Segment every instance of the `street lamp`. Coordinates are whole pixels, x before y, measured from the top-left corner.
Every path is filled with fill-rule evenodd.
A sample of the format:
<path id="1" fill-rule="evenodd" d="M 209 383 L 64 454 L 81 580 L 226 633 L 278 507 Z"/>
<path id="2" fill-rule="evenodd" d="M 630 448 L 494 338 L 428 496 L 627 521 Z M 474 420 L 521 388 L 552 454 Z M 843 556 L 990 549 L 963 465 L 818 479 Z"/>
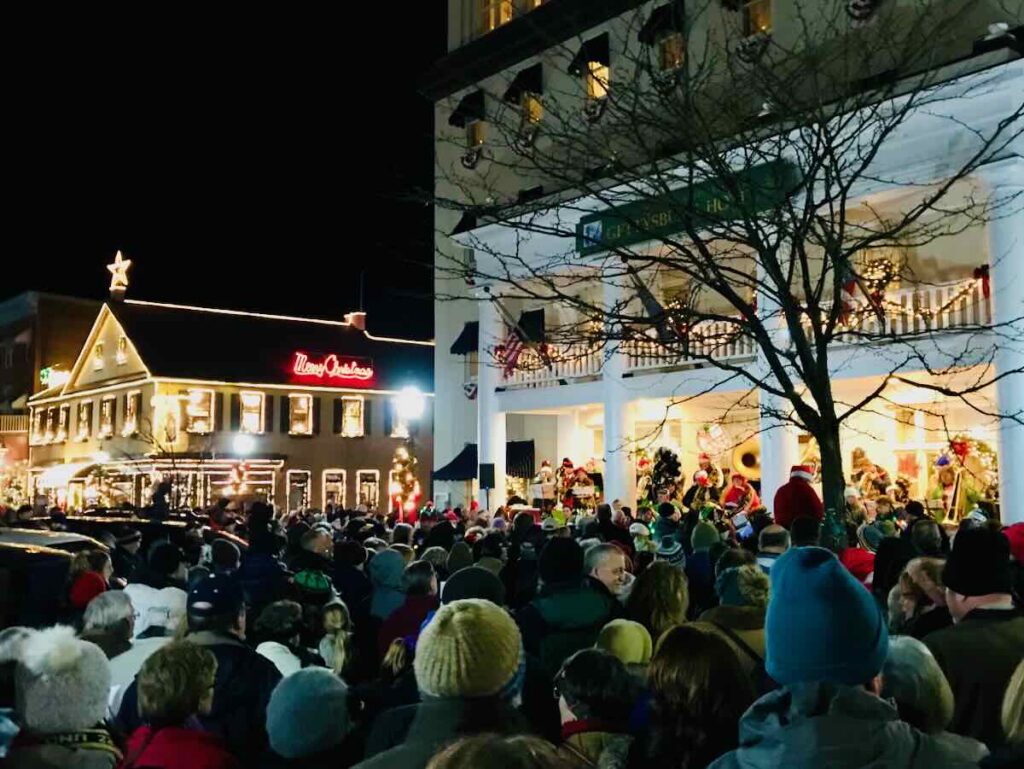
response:
<path id="1" fill-rule="evenodd" d="M 235 436 L 233 440 L 233 447 L 234 453 L 242 456 L 252 454 L 256 447 L 255 439 L 251 435 L 243 433 Z"/>
<path id="2" fill-rule="evenodd" d="M 418 419 L 422 416 L 425 409 L 425 398 L 422 392 L 417 388 L 412 386 L 408 386 L 401 389 L 394 399 L 397 415 L 402 419 L 408 421 L 413 421 Z"/>

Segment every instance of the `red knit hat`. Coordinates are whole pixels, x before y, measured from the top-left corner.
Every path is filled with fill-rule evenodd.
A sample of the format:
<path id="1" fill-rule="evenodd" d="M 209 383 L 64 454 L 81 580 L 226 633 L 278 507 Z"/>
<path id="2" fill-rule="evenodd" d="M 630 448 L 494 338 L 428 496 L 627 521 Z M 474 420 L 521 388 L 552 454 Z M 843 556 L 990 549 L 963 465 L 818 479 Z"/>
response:
<path id="1" fill-rule="evenodd" d="M 791 471 L 790 478 L 801 478 L 809 482 L 813 480 L 814 474 L 813 468 L 808 465 L 797 465 L 791 467 Z"/>
<path id="2" fill-rule="evenodd" d="M 1009 541 L 1011 553 L 1017 562 L 1024 564 L 1024 523 L 1017 523 L 1003 529 L 1003 533 Z"/>
<path id="3" fill-rule="evenodd" d="M 78 576 L 73 583 L 69 592 L 69 600 L 74 609 L 83 609 L 97 596 L 106 591 L 107 586 L 101 574 L 94 571 L 86 571 Z"/>

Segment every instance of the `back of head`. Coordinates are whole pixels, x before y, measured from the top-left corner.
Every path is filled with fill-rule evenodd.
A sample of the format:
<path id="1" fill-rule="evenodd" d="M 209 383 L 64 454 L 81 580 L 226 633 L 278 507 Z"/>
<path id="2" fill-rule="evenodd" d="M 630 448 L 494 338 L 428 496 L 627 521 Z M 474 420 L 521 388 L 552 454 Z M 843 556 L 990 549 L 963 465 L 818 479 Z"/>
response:
<path id="1" fill-rule="evenodd" d="M 310 667 L 298 671 L 282 679 L 273 690 L 266 711 L 266 726 L 270 744 L 275 753 L 286 759 L 298 759 L 329 750 L 340 744 L 350 729 L 347 687 L 340 678 L 324 668 Z"/>
<path id="2" fill-rule="evenodd" d="M 126 634 L 129 629 L 134 615 L 134 610 L 130 598 L 125 592 L 118 590 L 109 590 L 95 597 L 87 606 L 83 616 L 83 626 L 85 631 L 108 631 L 123 630 Z"/>
<path id="3" fill-rule="evenodd" d="M 302 629 L 303 611 L 302 607 L 298 602 L 289 600 L 282 600 L 271 603 L 261 611 L 255 623 L 254 630 L 260 641 L 273 641 L 286 644 L 300 634 Z"/>
<path id="4" fill-rule="evenodd" d="M 600 567 L 605 558 L 614 555 L 622 555 L 622 551 L 615 545 L 607 543 L 601 543 L 592 546 L 586 549 L 584 555 L 584 565 L 583 569 L 584 573 L 589 575 L 596 568 Z"/>
<path id="5" fill-rule="evenodd" d="M 791 543 L 793 547 L 797 547 L 818 546 L 820 541 L 821 523 L 815 518 L 808 516 L 799 516 L 792 521 L 790 528 Z"/>
<path id="6" fill-rule="evenodd" d="M 409 564 L 405 569 L 402 576 L 402 589 L 408 596 L 428 596 L 436 589 L 435 572 L 431 562 L 424 560 L 420 560 Z"/>
<path id="7" fill-rule="evenodd" d="M 450 576 L 444 585 L 441 598 L 443 604 L 448 604 L 458 600 L 474 598 L 487 600 L 499 606 L 504 606 L 506 590 L 501 580 L 492 572 L 478 566 L 470 566 L 459 570 Z"/>
<path id="8" fill-rule="evenodd" d="M 917 639 L 907 636 L 898 636 L 889 639 L 888 654 L 882 669 L 882 697 L 895 699 L 902 720 L 925 733 L 936 734 L 945 731 L 953 716 L 954 702 L 952 690 L 942 670 L 927 647 Z"/>
<path id="9" fill-rule="evenodd" d="M 691 537 L 692 548 L 694 552 L 708 551 L 717 543 L 721 543 L 721 536 L 714 524 L 707 521 L 699 521 L 694 528 Z"/>
<path id="10" fill-rule="evenodd" d="M 781 554 L 789 548 L 791 535 L 784 527 L 775 524 L 772 524 L 761 530 L 758 539 L 758 552 L 775 553 Z M 796 526 L 796 521 L 794 521 L 794 529 Z"/>
<path id="11" fill-rule="evenodd" d="M 732 568 L 756 563 L 756 556 L 751 552 L 743 548 L 726 548 L 715 561 L 715 573 L 716 577 L 726 570 Z"/>
<path id="12" fill-rule="evenodd" d="M 428 562 L 434 567 L 435 572 L 443 572 L 446 567 L 448 553 L 443 547 L 437 546 L 432 546 L 424 550 L 421 556 L 421 560 Z"/>
<path id="13" fill-rule="evenodd" d="M 191 632 L 208 630 L 213 631 L 230 632 L 238 627 L 244 607 L 244 594 L 238 582 L 232 577 L 220 574 L 214 574 L 200 580 L 188 593 L 186 606 L 188 627 Z"/>
<path id="14" fill-rule="evenodd" d="M 972 597 L 1013 593 L 1013 574 L 1010 559 L 1010 548 L 1008 539 L 1001 532 L 986 528 L 959 530 L 954 540 L 953 546 L 943 571 L 943 579 L 947 588 L 958 595 Z M 958 617 L 951 601 L 951 611 Z"/>
<path id="15" fill-rule="evenodd" d="M 524 511 L 516 514 L 513 520 L 512 528 L 514 534 L 521 538 L 527 535 L 532 529 L 534 525 L 534 521 L 533 516 L 529 513 Z"/>
<path id="16" fill-rule="evenodd" d="M 609 652 L 627 666 L 645 666 L 649 664 L 653 651 L 653 643 L 649 631 L 641 624 L 635 621 L 624 619 L 616 619 L 607 623 L 601 630 L 595 643 L 595 647 Z"/>
<path id="17" fill-rule="evenodd" d="M 911 541 L 916 552 L 921 555 L 938 556 L 942 554 L 942 541 L 940 528 L 937 522 L 930 518 L 916 521 L 910 529 Z"/>
<path id="18" fill-rule="evenodd" d="M 770 585 L 769 577 L 755 564 L 746 564 L 741 566 L 726 569 L 718 574 L 715 584 L 715 590 L 721 605 L 726 606 L 744 606 L 764 609 L 768 605 Z"/>
<path id="19" fill-rule="evenodd" d="M 670 518 L 677 512 L 677 508 L 670 502 L 663 502 L 658 504 L 657 510 L 659 517 L 666 518 Z"/>
<path id="20" fill-rule="evenodd" d="M 148 565 L 154 573 L 163 577 L 172 577 L 177 573 L 181 565 L 183 558 L 180 548 L 169 542 L 157 542 L 151 547 L 148 557 Z"/>
<path id="21" fill-rule="evenodd" d="M 771 575 L 772 599 L 769 603 L 766 620 L 766 672 L 777 682 L 784 685 L 806 682 L 830 682 L 855 686 L 867 683 L 880 672 L 888 651 L 888 630 L 880 608 L 871 596 L 829 550 L 817 547 L 797 547 L 786 552 L 773 565 Z"/>
<path id="22" fill-rule="evenodd" d="M 626 605 L 627 614 L 630 618 L 646 627 L 655 641 L 670 627 L 685 622 L 689 601 L 688 583 L 685 573 L 680 569 L 664 561 L 654 561 L 635 581 Z"/>
<path id="23" fill-rule="evenodd" d="M 612 509 L 610 505 L 606 503 L 602 503 L 597 506 L 596 513 L 597 520 L 600 522 L 611 522 L 612 518 Z"/>
<path id="24" fill-rule="evenodd" d="M 599 720 L 626 725 L 636 697 L 634 679 L 630 676 L 624 664 L 612 654 L 601 649 L 592 648 L 578 651 L 565 661 L 555 678 L 555 688 L 577 720 Z"/>
<path id="25" fill-rule="evenodd" d="M 436 754 L 427 765 L 426 769 L 569 769 L 572 765 L 558 753 L 557 749 L 548 741 L 533 736 L 521 736 L 505 737 L 495 734 L 486 734 L 477 736 L 464 737 Z"/>
<path id="26" fill-rule="evenodd" d="M 205 648 L 185 641 L 176 641 L 163 646 L 145 660 L 138 675 L 137 683 L 140 714 L 146 721 L 155 725 L 179 725 L 191 716 L 199 714 L 215 680 L 217 662 L 212 652 Z"/>
<path id="27" fill-rule="evenodd" d="M 413 535 L 414 531 L 411 525 L 404 523 L 396 523 L 392 533 L 392 544 L 398 544 L 411 545 L 413 540 Z"/>
<path id="28" fill-rule="evenodd" d="M 211 562 L 215 569 L 219 571 L 233 571 L 238 568 L 239 563 L 241 556 L 238 546 L 229 540 L 222 538 L 217 538 L 211 544 Z"/>
<path id="29" fill-rule="evenodd" d="M 578 582 L 583 577 L 583 568 L 584 554 L 578 543 L 571 539 L 561 538 L 552 538 L 545 546 L 541 552 L 538 564 L 539 575 L 544 584 L 548 585 Z"/>

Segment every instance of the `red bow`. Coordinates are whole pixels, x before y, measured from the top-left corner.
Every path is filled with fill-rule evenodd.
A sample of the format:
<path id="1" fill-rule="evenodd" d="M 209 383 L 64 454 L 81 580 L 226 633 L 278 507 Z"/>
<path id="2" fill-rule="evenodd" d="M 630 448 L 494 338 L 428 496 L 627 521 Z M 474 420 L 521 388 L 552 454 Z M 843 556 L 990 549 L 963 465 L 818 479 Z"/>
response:
<path id="1" fill-rule="evenodd" d="M 983 265 L 974 269 L 973 276 L 975 280 L 980 280 L 982 285 L 982 292 L 985 299 L 990 298 L 990 270 L 989 265 Z"/>

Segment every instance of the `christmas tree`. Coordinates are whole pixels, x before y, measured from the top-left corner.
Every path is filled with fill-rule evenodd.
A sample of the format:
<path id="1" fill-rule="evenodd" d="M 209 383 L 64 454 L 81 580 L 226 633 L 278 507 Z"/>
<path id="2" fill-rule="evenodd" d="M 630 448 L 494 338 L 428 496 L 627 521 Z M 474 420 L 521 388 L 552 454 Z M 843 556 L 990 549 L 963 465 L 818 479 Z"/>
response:
<path id="1" fill-rule="evenodd" d="M 400 446 L 396 449 L 392 462 L 391 481 L 389 490 L 391 499 L 391 508 L 401 518 L 417 509 L 418 504 L 421 494 L 421 487 L 416 477 L 417 463 L 416 459 L 405 446 Z"/>
<path id="2" fill-rule="evenodd" d="M 667 489 L 670 484 L 674 484 L 679 478 L 681 471 L 681 465 L 677 454 L 670 449 L 663 447 L 657 450 L 654 457 L 654 465 L 652 473 L 652 482 L 650 486 L 649 494 L 652 501 L 657 499 L 657 494 L 659 490 Z"/>

